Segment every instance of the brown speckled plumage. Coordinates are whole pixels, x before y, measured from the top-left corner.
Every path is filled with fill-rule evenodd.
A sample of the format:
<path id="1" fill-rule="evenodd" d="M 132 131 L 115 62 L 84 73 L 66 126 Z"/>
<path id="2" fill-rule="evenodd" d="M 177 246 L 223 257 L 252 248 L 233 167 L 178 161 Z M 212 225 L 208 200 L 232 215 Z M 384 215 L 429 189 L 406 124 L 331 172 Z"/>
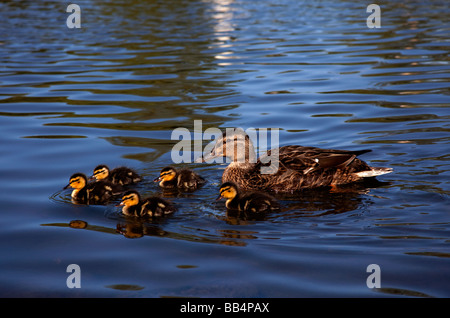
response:
<path id="1" fill-rule="evenodd" d="M 280 192 L 292 192 L 309 188 L 347 184 L 361 180 L 365 177 L 372 177 L 391 172 L 391 168 L 374 168 L 356 157 L 371 150 L 352 151 L 328 149 L 324 149 L 294 145 L 286 146 L 270 150 L 260 158 L 256 159 L 252 142 L 242 130 L 237 130 L 233 136 L 224 135 L 217 142 L 210 155 L 206 156 L 204 160 L 220 157 L 229 157 L 232 161 L 225 170 L 222 177 L 222 183 L 229 182 L 236 182 L 242 190 L 260 190 Z M 261 173 L 261 168 L 267 169 L 266 173 Z M 228 142 L 228 153 L 225 151 Z M 235 150 L 230 154 L 230 148 Z M 234 143 L 231 148 L 229 143 Z"/>

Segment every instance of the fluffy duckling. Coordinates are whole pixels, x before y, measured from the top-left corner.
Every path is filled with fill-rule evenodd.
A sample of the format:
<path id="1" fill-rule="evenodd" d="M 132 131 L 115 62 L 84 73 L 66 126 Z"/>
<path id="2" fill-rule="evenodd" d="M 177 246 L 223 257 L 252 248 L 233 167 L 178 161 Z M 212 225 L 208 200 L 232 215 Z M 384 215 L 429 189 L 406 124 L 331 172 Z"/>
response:
<path id="1" fill-rule="evenodd" d="M 129 216 L 143 217 L 147 216 L 154 217 L 158 217 L 173 213 L 175 209 L 173 205 L 167 201 L 161 198 L 157 197 L 151 197 L 142 199 L 138 191 L 130 190 L 125 192 L 119 205 L 123 206 L 122 211 L 123 214 Z"/>
<path id="2" fill-rule="evenodd" d="M 220 196 L 216 199 L 220 200 L 222 197 L 227 199 L 225 204 L 227 208 L 233 210 L 237 210 L 245 212 L 256 213 L 262 213 L 269 212 L 274 210 L 278 210 L 280 206 L 277 200 L 273 197 L 265 193 L 252 191 L 250 192 L 241 193 L 238 185 L 233 182 L 226 182 L 221 185 L 220 190 Z"/>
<path id="3" fill-rule="evenodd" d="M 160 187 L 164 189 L 179 189 L 188 191 L 190 190 L 194 190 L 198 188 L 205 183 L 205 179 L 197 174 L 191 170 L 187 169 L 180 169 L 178 170 L 171 166 L 163 168 L 160 172 L 160 176 L 154 179 L 155 182 L 159 182 Z"/>
<path id="4" fill-rule="evenodd" d="M 115 185 L 122 186 L 136 183 L 141 181 L 142 177 L 134 170 L 127 167 L 119 167 L 112 169 L 111 171 L 107 165 L 101 164 L 94 169 L 92 178 L 94 178 L 98 181 L 102 180 L 106 180 L 110 182 Z"/>
<path id="5" fill-rule="evenodd" d="M 64 187 L 65 190 L 70 187 L 74 189 L 71 194 L 72 199 L 75 203 L 84 204 L 103 204 L 108 202 L 112 198 L 114 194 L 112 185 L 107 182 L 102 181 L 93 183 L 88 183 L 88 179 L 85 174 L 81 173 L 75 173 L 70 177 L 69 184 Z"/>
<path id="6" fill-rule="evenodd" d="M 231 133 L 227 131 L 217 140 L 211 153 L 202 158 L 201 161 L 205 161 L 220 157 L 226 157 L 232 160 L 226 168 L 222 176 L 222 183 L 230 181 L 237 183 L 244 190 L 259 190 L 290 193 L 304 189 L 328 186 L 335 187 L 339 185 L 350 183 L 392 172 L 392 168 L 373 167 L 356 157 L 371 150 L 349 151 L 345 150 L 325 149 L 295 145 L 284 146 L 270 150 L 262 156 L 257 158 L 254 146 L 250 138 L 243 130 L 238 128 Z"/>

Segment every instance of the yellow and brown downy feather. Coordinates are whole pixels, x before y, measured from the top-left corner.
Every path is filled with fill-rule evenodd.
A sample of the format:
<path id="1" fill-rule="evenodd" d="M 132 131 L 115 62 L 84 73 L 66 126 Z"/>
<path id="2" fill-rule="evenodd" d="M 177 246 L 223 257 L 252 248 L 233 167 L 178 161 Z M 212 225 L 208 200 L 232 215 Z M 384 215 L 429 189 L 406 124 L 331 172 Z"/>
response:
<path id="1" fill-rule="evenodd" d="M 175 212 L 175 207 L 171 203 L 164 199 L 159 197 L 154 196 L 147 198 L 141 198 L 139 192 L 134 190 L 129 190 L 123 194 L 122 200 L 120 204 L 122 207 L 123 205 L 122 212 L 124 215 L 138 217 L 160 217 Z"/>
<path id="2" fill-rule="evenodd" d="M 282 193 L 293 192 L 304 189 L 311 188 L 342 185 L 362 180 L 363 178 L 372 177 L 392 172 L 391 168 L 372 167 L 356 157 L 372 150 L 349 151 L 345 150 L 325 149 L 295 145 L 285 146 L 270 150 L 265 154 L 257 159 L 253 144 L 248 135 L 241 129 L 235 129 L 233 134 L 224 133 L 216 142 L 212 151 L 201 160 L 205 161 L 220 157 L 227 157 L 232 160 L 222 175 L 222 183 L 231 181 L 237 183 L 242 190 L 258 190 L 273 191 Z M 267 169 L 265 173 L 261 173 L 263 167 Z"/>
<path id="3" fill-rule="evenodd" d="M 64 187 L 65 190 L 70 187 L 74 189 L 71 194 L 72 199 L 74 203 L 81 204 L 104 204 L 109 202 L 116 193 L 113 190 L 113 185 L 106 181 L 101 181 L 97 182 L 89 183 L 86 175 L 82 173 L 75 173 L 70 177 L 69 184 Z"/>
<path id="4" fill-rule="evenodd" d="M 205 179 L 193 171 L 188 169 L 180 169 L 178 170 L 171 166 L 163 168 L 160 172 L 160 176 L 154 179 L 154 182 L 159 182 L 159 186 L 164 189 L 178 189 L 186 191 L 190 191 L 195 190 L 202 186 L 205 182 Z"/>
<path id="5" fill-rule="evenodd" d="M 267 193 L 252 191 L 241 192 L 239 186 L 233 182 L 224 182 L 219 189 L 220 193 L 217 199 L 226 198 L 227 200 L 225 204 L 227 209 L 236 210 L 244 212 L 255 213 L 264 213 L 280 209 L 280 205 L 276 199 Z"/>
<path id="6" fill-rule="evenodd" d="M 127 167 L 118 167 L 111 170 L 107 165 L 102 164 L 97 166 L 94 170 L 92 178 L 94 178 L 98 181 L 102 180 L 111 182 L 113 184 L 121 187 L 127 185 L 134 184 L 140 182 L 143 178 L 135 171 Z"/>

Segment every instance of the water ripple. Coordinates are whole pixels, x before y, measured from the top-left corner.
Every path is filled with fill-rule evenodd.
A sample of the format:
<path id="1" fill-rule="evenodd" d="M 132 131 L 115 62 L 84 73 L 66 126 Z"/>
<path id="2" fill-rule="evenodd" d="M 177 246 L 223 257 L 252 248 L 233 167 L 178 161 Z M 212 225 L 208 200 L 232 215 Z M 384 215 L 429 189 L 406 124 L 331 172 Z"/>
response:
<path id="1" fill-rule="evenodd" d="M 3 150 L 0 162 L 3 237 L 0 249 L 7 256 L 0 265 L 3 275 L 0 294 L 11 296 L 73 296 L 61 280 L 67 263 L 79 262 L 87 276 L 79 296 L 158 297 L 162 296 L 239 297 L 365 296 L 448 297 L 448 285 L 442 278 L 448 265 L 450 172 L 448 147 L 450 126 L 449 106 L 448 6 L 445 1 L 383 3 L 381 29 L 368 29 L 366 5 L 349 1 L 306 2 L 289 0 L 256 2 L 243 0 L 181 1 L 130 1 L 82 2 L 82 29 L 67 29 L 64 8 L 47 1 L 9 1 L 0 3 L 2 36 L 0 43 L 0 140 Z M 97 206 L 73 205 L 68 191 L 61 190 L 74 171 L 89 173 L 99 163 L 134 166 L 146 179 L 137 189 L 146 194 L 165 195 L 152 181 L 161 168 L 172 162 L 171 151 L 177 140 L 170 140 L 174 128 L 194 129 L 194 120 L 202 120 L 203 130 L 213 127 L 280 128 L 280 145 L 299 144 L 327 148 L 358 149 L 373 148 L 362 159 L 374 164 L 393 167 L 395 172 L 376 182 L 338 193 L 315 191 L 292 197 L 279 197 L 283 211 L 257 218 L 231 213 L 214 201 L 224 165 L 183 163 L 208 178 L 207 186 L 192 194 L 167 197 L 179 207 L 175 216 L 156 222 L 125 219 L 115 205 Z M 375 292 L 365 286 L 367 264 L 379 263 L 383 271 L 383 287 Z"/>

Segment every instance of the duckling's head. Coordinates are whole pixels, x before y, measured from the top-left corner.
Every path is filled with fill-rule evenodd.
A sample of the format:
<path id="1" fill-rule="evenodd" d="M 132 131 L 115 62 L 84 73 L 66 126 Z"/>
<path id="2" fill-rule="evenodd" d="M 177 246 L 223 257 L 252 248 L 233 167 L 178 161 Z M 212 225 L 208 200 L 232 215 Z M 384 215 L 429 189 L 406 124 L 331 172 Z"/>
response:
<path id="1" fill-rule="evenodd" d="M 164 182 L 173 180 L 176 177 L 177 173 L 176 169 L 170 166 L 163 168 L 160 172 L 160 176 L 154 179 L 154 182 Z"/>
<path id="2" fill-rule="evenodd" d="M 76 190 L 80 190 L 86 186 L 87 182 L 87 178 L 85 174 L 81 173 L 76 173 L 72 175 L 69 180 L 69 184 L 64 187 L 64 189 L 66 189 L 70 187 Z"/>
<path id="3" fill-rule="evenodd" d="M 92 178 L 95 178 L 97 181 L 105 179 L 109 176 L 110 169 L 109 168 L 107 165 L 102 164 L 100 165 L 99 165 L 94 169 Z"/>
<path id="4" fill-rule="evenodd" d="M 134 190 L 130 190 L 126 192 L 125 192 L 122 198 L 120 205 L 128 207 L 137 205 L 140 201 L 140 193 Z"/>
<path id="5" fill-rule="evenodd" d="M 227 199 L 227 202 L 234 199 L 238 194 L 239 192 L 238 187 L 235 183 L 231 182 L 224 182 L 220 187 L 219 191 L 220 193 L 218 198 L 216 199 L 219 200 L 222 198 L 222 197 Z"/>
<path id="6" fill-rule="evenodd" d="M 211 152 L 203 157 L 203 161 L 207 161 L 216 158 L 221 157 L 225 157 L 229 158 L 232 162 L 245 163 L 247 162 L 254 163 L 256 162 L 256 153 L 254 148 L 253 143 L 250 138 L 243 129 L 239 128 L 235 128 L 233 129 L 227 129 L 216 141 L 214 147 Z"/>

